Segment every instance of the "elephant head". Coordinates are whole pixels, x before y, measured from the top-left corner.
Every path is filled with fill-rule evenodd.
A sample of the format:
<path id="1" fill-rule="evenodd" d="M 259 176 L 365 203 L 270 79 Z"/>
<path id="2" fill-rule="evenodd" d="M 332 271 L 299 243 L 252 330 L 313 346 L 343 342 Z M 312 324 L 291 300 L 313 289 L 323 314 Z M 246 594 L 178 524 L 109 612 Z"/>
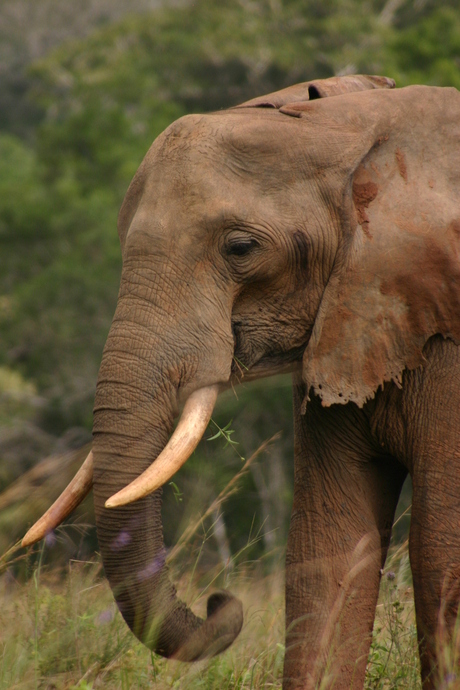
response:
<path id="1" fill-rule="evenodd" d="M 460 340 L 455 316 L 459 311 L 458 203 L 448 165 L 439 154 L 446 145 L 446 136 L 459 137 L 457 91 L 416 87 L 392 91 L 393 81 L 379 77 L 345 77 L 301 84 L 222 112 L 187 116 L 172 124 L 152 145 L 129 188 L 118 219 L 123 265 L 118 303 L 102 359 L 95 398 L 93 455 L 87 462 L 83 490 L 72 488 L 78 495 L 89 488 L 93 476 L 98 535 L 105 571 L 126 622 L 143 642 L 163 655 L 190 661 L 219 652 L 230 644 L 242 626 L 241 604 L 229 594 L 221 591 L 209 599 L 207 620 L 203 623 L 177 598 L 165 565 L 161 518 L 161 487 L 193 450 L 208 423 L 217 393 L 235 382 L 295 369 L 304 378 L 306 398 L 312 389 L 326 405 L 352 403 L 362 406 L 385 381 L 398 380 L 403 369 L 420 365 L 424 343 L 434 332 Z M 169 443 L 174 417 L 185 402 L 184 415 Z M 73 503 L 67 497 L 55 513 L 60 519 Z M 442 110 L 443 132 L 438 126 Z"/>

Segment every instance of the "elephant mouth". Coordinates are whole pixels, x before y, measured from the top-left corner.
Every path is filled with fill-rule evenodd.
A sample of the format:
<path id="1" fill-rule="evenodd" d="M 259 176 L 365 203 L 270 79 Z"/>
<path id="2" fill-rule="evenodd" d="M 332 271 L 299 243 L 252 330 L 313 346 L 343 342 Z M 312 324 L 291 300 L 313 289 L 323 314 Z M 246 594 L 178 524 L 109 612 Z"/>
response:
<path id="1" fill-rule="evenodd" d="M 243 381 L 249 381 L 264 377 L 295 371 L 301 366 L 303 356 L 310 337 L 310 331 L 307 335 L 305 342 L 301 345 L 285 350 L 278 348 L 271 348 L 267 350 L 255 351 L 249 352 L 238 333 L 237 329 L 233 328 L 234 342 L 234 352 L 231 370 L 230 384 L 234 385 Z"/>

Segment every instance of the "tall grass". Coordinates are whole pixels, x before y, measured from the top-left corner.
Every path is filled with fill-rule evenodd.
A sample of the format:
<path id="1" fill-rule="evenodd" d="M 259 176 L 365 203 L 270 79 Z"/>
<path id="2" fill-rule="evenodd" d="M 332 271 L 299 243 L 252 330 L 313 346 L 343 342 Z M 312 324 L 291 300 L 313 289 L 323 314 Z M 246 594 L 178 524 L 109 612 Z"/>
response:
<path id="1" fill-rule="evenodd" d="M 8 574 L 3 576 L 0 583 L 0 690 L 45 688 L 49 690 L 103 688 L 110 690 L 133 688 L 200 688 L 265 688 L 280 687 L 283 653 L 282 585 L 278 575 L 259 579 L 252 573 L 240 571 L 229 584 L 232 590 L 243 599 L 245 610 L 245 627 L 233 648 L 220 657 L 193 665 L 167 661 L 153 655 L 132 636 L 116 609 L 109 587 L 101 575 L 101 564 L 96 560 L 92 562 L 70 562 L 66 573 L 36 569 L 32 578 L 25 584 L 16 584 Z M 189 583 L 183 580 L 178 585 L 183 594 Z M 200 600 L 193 607 L 199 612 L 204 602 Z M 190 594 L 197 596 L 194 587 Z"/>
<path id="2" fill-rule="evenodd" d="M 245 625 L 240 636 L 229 650 L 217 658 L 191 665 L 161 659 L 139 644 L 126 627 L 114 604 L 112 595 L 104 578 L 99 560 L 87 562 L 71 561 L 65 571 L 34 566 L 33 576 L 24 584 L 18 584 L 7 571 L 0 580 L 0 690 L 39 690 L 88 689 L 127 690 L 131 688 L 189 688 L 193 690 L 219 690 L 281 688 L 284 631 L 283 570 L 264 577 L 257 567 L 242 563 L 235 568 L 230 575 L 221 571 L 205 575 L 206 583 L 214 579 L 219 586 L 223 583 L 242 599 L 245 612 Z M 420 686 L 411 582 L 406 545 L 402 545 L 389 559 L 383 578 L 368 669 L 366 687 L 375 690 L 418 690 Z M 198 575 L 192 585 L 185 576 L 179 582 L 179 594 L 188 593 L 187 599 L 198 613 L 203 613 L 204 597 L 194 601 L 201 583 Z"/>
<path id="3" fill-rule="evenodd" d="M 374 626 L 374 634 L 368 662 L 366 687 L 373 690 L 421 690 L 420 674 L 412 583 L 409 562 L 407 541 L 397 548 L 393 549 L 388 559 L 381 581 L 379 601 Z"/>
<path id="4" fill-rule="evenodd" d="M 264 575 L 261 565 L 246 562 L 244 549 L 233 557 L 231 568 L 221 565 L 206 569 L 200 561 L 203 546 L 213 533 L 210 519 L 226 496 L 236 490 L 237 480 L 232 480 L 228 488 L 206 512 L 207 529 L 203 519 L 191 526 L 170 555 L 170 564 L 180 594 L 199 614 L 204 615 L 205 594 L 210 587 L 226 587 L 242 599 L 245 613 L 245 622 L 242 632 L 230 649 L 218 657 L 194 664 L 184 664 L 159 658 L 140 644 L 128 630 L 117 609 L 98 558 L 90 561 L 70 561 L 64 569 L 41 565 L 46 542 L 38 546 L 39 554 L 9 551 L 0 561 L 0 647 L 0 690 L 95 690 L 100 687 L 109 690 L 187 688 L 191 690 L 258 690 L 281 688 L 284 650 L 284 580 L 282 564 L 269 575 Z M 367 671 L 366 686 L 368 690 L 421 690 L 412 589 L 406 541 L 390 553 L 382 578 L 380 595 Z M 444 690 L 456 688 L 455 675 L 458 671 L 458 646 L 440 647 L 440 663 Z M 25 582 L 17 582 L 13 576 L 18 559 L 31 571 Z M 319 684 L 318 690 L 333 688 L 334 678 Z M 251 457 L 240 472 L 247 471 Z"/>

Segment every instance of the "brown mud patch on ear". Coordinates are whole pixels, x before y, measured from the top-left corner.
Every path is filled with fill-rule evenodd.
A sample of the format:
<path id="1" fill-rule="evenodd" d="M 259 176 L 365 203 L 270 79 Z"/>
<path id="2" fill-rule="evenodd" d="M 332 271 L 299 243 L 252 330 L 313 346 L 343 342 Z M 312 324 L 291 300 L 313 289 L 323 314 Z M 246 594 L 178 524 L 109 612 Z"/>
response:
<path id="1" fill-rule="evenodd" d="M 337 308 L 336 317 L 333 324 L 321 335 L 321 342 L 322 352 L 326 355 L 335 351 L 343 340 L 347 324 L 352 323 L 355 318 L 355 314 L 343 304 Z"/>
<path id="2" fill-rule="evenodd" d="M 460 239 L 460 219 L 455 219 L 450 223 L 449 227 L 449 231 L 451 231 L 457 239 Z"/>
<path id="3" fill-rule="evenodd" d="M 377 184 L 371 181 L 360 183 L 356 181 L 353 184 L 353 200 L 357 214 L 358 222 L 363 228 L 367 235 L 370 236 L 367 226 L 369 222 L 369 218 L 365 210 L 377 196 L 379 190 Z"/>
<path id="4" fill-rule="evenodd" d="M 407 172 L 407 166 L 405 156 L 403 152 L 398 147 L 396 150 L 395 155 L 399 173 L 403 180 L 407 183 L 408 179 Z"/>

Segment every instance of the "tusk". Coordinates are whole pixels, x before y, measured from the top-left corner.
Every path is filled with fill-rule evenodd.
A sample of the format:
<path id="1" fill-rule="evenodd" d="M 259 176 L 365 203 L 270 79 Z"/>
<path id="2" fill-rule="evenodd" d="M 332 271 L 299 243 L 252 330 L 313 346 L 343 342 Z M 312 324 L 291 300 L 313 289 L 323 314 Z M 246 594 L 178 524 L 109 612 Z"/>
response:
<path id="1" fill-rule="evenodd" d="M 21 545 L 24 547 L 30 546 L 43 538 L 52 530 L 56 527 L 79 505 L 89 492 L 93 483 L 93 454 L 91 450 L 83 464 L 75 476 L 57 499 L 41 518 L 30 528 L 24 537 Z"/>
<path id="2" fill-rule="evenodd" d="M 180 419 L 176 429 L 163 450 L 152 464 L 136 479 L 106 501 L 105 506 L 109 508 L 125 505 L 146 496 L 160 487 L 172 477 L 188 459 L 200 441 L 211 417 L 217 397 L 219 388 L 217 384 L 196 390 L 190 395 L 186 402 Z"/>

